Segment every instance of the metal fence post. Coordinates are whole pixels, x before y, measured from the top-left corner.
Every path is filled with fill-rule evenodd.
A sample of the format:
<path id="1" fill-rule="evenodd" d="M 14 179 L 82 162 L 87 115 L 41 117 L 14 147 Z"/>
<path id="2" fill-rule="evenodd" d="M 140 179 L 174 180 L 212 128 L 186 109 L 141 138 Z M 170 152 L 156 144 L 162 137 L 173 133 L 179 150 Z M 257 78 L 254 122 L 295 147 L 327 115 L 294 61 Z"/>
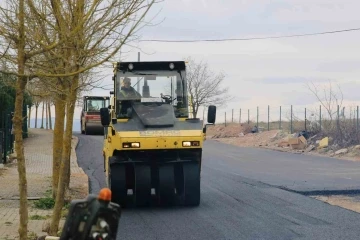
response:
<path id="1" fill-rule="evenodd" d="M 304 128 L 305 126 L 305 131 L 307 131 L 307 108 L 305 108 L 305 125 Z"/>
<path id="2" fill-rule="evenodd" d="M 293 131 L 293 107 L 291 104 L 291 112 L 290 127 L 290 132 L 292 135 Z"/>
<path id="3" fill-rule="evenodd" d="M 3 135 L 3 131 L 0 127 L 0 163 L 5 163 L 4 160 L 5 153 L 4 155 L 3 153 L 3 141 L 4 137 L 3 139 L 4 133 Z"/>
<path id="4" fill-rule="evenodd" d="M 4 154 L 3 163 L 6 163 L 6 158 L 8 151 L 8 115 L 6 112 L 4 115 L 4 128 L 2 129 L 4 129 L 3 133 L 4 131 L 3 146 L 3 150 Z"/>
<path id="5" fill-rule="evenodd" d="M 225 128 L 226 126 L 226 111 L 225 113 Z"/>
<path id="6" fill-rule="evenodd" d="M 359 106 L 357 106 L 357 115 L 356 126 L 356 130 L 358 134 L 359 132 Z"/>
<path id="7" fill-rule="evenodd" d="M 259 123 L 258 125 L 259 121 L 259 107 L 257 107 L 257 125 L 256 125 L 258 129 L 259 127 Z"/>
<path id="8" fill-rule="evenodd" d="M 320 129 L 319 129 L 321 133 L 322 125 L 322 109 L 320 104 L 320 110 L 319 121 L 320 127 L 319 125 Z"/>
<path id="9" fill-rule="evenodd" d="M 279 129 L 282 129 L 281 119 L 282 115 L 282 110 L 280 105 L 280 116 L 279 125 Z"/>
<path id="10" fill-rule="evenodd" d="M 4 146 L 5 148 L 4 141 L 5 136 L 4 131 L 4 121 L 5 117 L 4 116 L 5 112 L 1 111 L 0 114 L 0 145 L 0 163 L 5 163 L 6 155 L 5 156 L 5 151 Z"/>
<path id="11" fill-rule="evenodd" d="M 239 118 L 239 124 L 241 124 L 241 109 L 240 107 Z"/>
<path id="12" fill-rule="evenodd" d="M 8 118 L 9 124 L 8 132 L 9 140 L 9 148 L 10 148 L 9 150 L 12 154 L 14 151 L 14 141 L 15 137 L 14 139 L 12 128 L 13 130 L 13 123 L 12 121 L 13 117 L 13 113 L 12 111 L 9 115 L 9 120 Z"/>
<path id="13" fill-rule="evenodd" d="M 250 122 L 250 110 L 248 108 L 248 125 Z"/>
<path id="14" fill-rule="evenodd" d="M 337 105 L 337 131 L 341 130 L 340 129 L 340 107 L 341 106 Z"/>
<path id="15" fill-rule="evenodd" d="M 270 107 L 268 104 L 268 132 L 270 129 L 270 124 L 269 126 L 270 116 Z"/>

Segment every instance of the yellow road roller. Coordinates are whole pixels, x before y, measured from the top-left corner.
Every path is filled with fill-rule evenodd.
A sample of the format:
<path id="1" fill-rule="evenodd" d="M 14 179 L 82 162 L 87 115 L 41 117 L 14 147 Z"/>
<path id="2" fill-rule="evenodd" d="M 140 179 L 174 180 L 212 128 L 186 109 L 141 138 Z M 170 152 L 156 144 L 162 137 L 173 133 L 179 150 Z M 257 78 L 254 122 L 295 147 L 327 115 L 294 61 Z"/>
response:
<path id="1" fill-rule="evenodd" d="M 112 94 L 110 106 L 101 109 L 101 122 L 104 127 L 104 144 L 103 148 L 104 168 L 107 183 L 112 192 L 112 200 L 124 207 L 131 203 L 137 206 L 147 206 L 153 203 L 189 206 L 198 206 L 200 202 L 200 179 L 203 143 L 205 139 L 206 127 L 215 123 L 216 115 L 216 106 L 208 106 L 207 124 L 198 118 L 189 118 L 189 100 L 186 76 L 186 63 L 182 61 L 156 61 L 154 62 L 118 62 L 114 64 L 114 74 L 112 78 L 114 83 L 114 90 L 109 93 Z"/>

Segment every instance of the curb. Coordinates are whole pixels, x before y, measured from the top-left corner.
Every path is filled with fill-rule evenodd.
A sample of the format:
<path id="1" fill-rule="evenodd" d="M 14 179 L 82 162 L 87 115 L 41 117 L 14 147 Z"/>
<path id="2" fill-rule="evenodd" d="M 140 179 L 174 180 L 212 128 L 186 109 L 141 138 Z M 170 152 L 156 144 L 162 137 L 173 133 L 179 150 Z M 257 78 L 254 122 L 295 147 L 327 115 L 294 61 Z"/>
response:
<path id="1" fill-rule="evenodd" d="M 73 138 L 74 136 L 77 140 L 76 144 L 74 148 L 76 150 L 78 146 L 80 141 L 79 138 L 73 135 Z"/>
<path id="2" fill-rule="evenodd" d="M 82 173 L 85 174 L 85 173 L 81 167 L 80 168 L 77 161 L 76 150 L 76 149 L 79 143 L 79 138 L 73 135 L 72 137 L 75 139 L 75 147 L 71 150 L 75 152 L 75 158 L 73 160 L 74 164 L 75 163 L 74 165 L 78 168 L 79 168 Z"/>
<path id="3" fill-rule="evenodd" d="M 75 141 L 75 146 L 70 150 L 75 152 L 74 156 L 76 156 L 70 160 L 74 163 L 74 164 L 77 169 L 79 169 L 80 173 L 85 176 L 86 176 L 87 179 L 86 184 L 86 189 L 89 194 L 89 186 L 90 188 L 89 183 L 89 178 L 88 176 L 84 171 L 78 164 L 76 152 L 76 150 L 78 146 L 80 141 L 78 137 L 73 135 L 72 136 L 72 137 Z"/>

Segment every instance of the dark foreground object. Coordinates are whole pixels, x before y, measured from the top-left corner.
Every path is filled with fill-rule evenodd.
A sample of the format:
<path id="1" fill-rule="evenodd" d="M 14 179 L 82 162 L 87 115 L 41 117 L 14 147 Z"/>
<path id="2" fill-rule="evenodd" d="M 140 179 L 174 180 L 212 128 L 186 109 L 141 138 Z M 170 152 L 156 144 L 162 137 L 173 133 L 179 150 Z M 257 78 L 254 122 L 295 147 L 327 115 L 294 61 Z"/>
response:
<path id="1" fill-rule="evenodd" d="M 105 188 L 100 191 L 98 196 L 90 193 L 86 199 L 72 201 L 70 207 L 62 233 L 60 240 L 68 240 L 72 239 L 83 240 L 115 240 L 121 214 L 120 206 L 111 202 L 111 190 Z"/>

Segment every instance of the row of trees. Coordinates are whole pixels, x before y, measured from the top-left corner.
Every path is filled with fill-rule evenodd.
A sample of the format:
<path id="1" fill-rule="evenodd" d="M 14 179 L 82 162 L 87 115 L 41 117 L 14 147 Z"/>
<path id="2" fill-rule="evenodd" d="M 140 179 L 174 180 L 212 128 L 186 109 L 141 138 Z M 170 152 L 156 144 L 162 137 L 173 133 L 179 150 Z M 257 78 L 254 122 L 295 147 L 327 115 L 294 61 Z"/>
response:
<path id="1" fill-rule="evenodd" d="M 19 178 L 20 204 L 20 224 L 19 231 L 20 239 L 27 239 L 28 208 L 27 199 L 27 184 L 25 163 L 22 134 L 22 112 L 24 101 L 24 94 L 27 90 L 35 97 L 39 96 L 50 99 L 54 102 L 56 119 L 54 127 L 53 152 L 53 176 L 52 183 L 53 195 L 56 200 L 49 234 L 55 235 L 58 230 L 61 210 L 64 204 L 64 194 L 69 185 L 70 174 L 69 176 L 70 157 L 73 117 L 76 100 L 81 91 L 88 86 L 92 76 L 92 69 L 108 61 L 115 62 L 113 58 L 123 46 L 134 39 L 138 30 L 147 24 L 144 20 L 149 11 L 156 2 L 155 0 L 113 0 L 109 1 L 101 0 L 71 0 L 67 1 L 57 0 L 44 1 L 24 0 L 7 0 L 1 2 L 0 13 L 0 34 L 1 50 L 0 57 L 7 65 L 0 70 L 4 74 L 9 74 L 17 77 L 13 85 L 16 95 L 13 120 L 14 126 Z M 66 126 L 64 125 L 66 115 Z"/>
<path id="2" fill-rule="evenodd" d="M 191 113 L 195 118 L 198 116 L 199 108 L 210 105 L 224 106 L 228 102 L 234 98 L 229 93 L 229 88 L 222 86 L 225 79 L 225 74 L 221 73 L 215 73 L 209 69 L 208 63 L 201 61 L 198 62 L 190 57 L 186 59 L 187 65 L 187 75 L 189 99 L 189 104 Z M 38 111 L 40 106 L 41 112 L 41 123 L 40 128 L 44 128 L 44 113 L 45 115 L 45 119 L 46 129 L 52 129 L 51 114 L 51 106 L 54 105 L 54 101 L 50 98 L 41 94 L 42 91 L 38 92 L 31 91 L 33 101 L 33 105 L 29 105 L 29 112 L 28 127 L 30 127 L 30 122 L 32 110 L 35 107 L 35 128 L 38 128 Z M 94 80 L 92 81 L 87 81 L 82 84 L 83 90 L 90 90 L 94 88 Z M 30 83 L 28 88 L 32 89 L 32 84 Z M 83 91 L 79 91 L 80 95 Z"/>
<path id="3" fill-rule="evenodd" d="M 32 109 L 35 108 L 35 128 L 38 128 L 38 111 L 41 104 L 42 104 L 41 113 L 42 113 L 41 118 L 41 123 L 40 128 L 43 129 L 52 129 L 52 125 L 51 106 L 54 104 L 49 100 L 45 99 L 41 100 L 41 99 L 34 98 L 34 104 L 28 106 L 28 126 L 30 129 L 31 125 L 31 117 Z M 45 115 L 45 128 L 44 125 L 44 113 Z"/>
<path id="4" fill-rule="evenodd" d="M 20 224 L 19 231 L 20 239 L 27 239 L 28 210 L 27 206 L 27 184 L 25 163 L 22 134 L 22 111 L 24 104 L 25 93 L 29 92 L 33 97 L 36 117 L 38 108 L 42 101 L 45 110 L 49 111 L 50 104 L 54 103 L 56 120 L 54 126 L 53 153 L 53 167 L 52 188 L 53 196 L 56 200 L 49 234 L 55 235 L 58 230 L 61 210 L 64 204 L 64 197 L 70 181 L 70 155 L 73 118 L 76 102 L 81 92 L 94 86 L 94 68 L 108 62 L 115 62 L 114 56 L 127 44 L 135 39 L 137 31 L 148 24 L 144 19 L 157 0 L 70 0 L 66 1 L 58 0 L 43 1 L 23 0 L 6 0 L 1 2 L 0 11 L 0 58 L 5 65 L 0 69 L 0 73 L 16 77 L 13 82 L 8 83 L 15 91 L 14 114 L 13 118 L 19 177 L 20 205 Z M 215 75 L 209 71 L 206 64 L 193 62 L 190 58 L 190 68 L 188 73 L 190 102 L 194 118 L 196 116 L 200 105 L 214 104 L 220 105 L 230 99 L 225 88 L 220 86 L 224 79 L 224 75 Z"/>

